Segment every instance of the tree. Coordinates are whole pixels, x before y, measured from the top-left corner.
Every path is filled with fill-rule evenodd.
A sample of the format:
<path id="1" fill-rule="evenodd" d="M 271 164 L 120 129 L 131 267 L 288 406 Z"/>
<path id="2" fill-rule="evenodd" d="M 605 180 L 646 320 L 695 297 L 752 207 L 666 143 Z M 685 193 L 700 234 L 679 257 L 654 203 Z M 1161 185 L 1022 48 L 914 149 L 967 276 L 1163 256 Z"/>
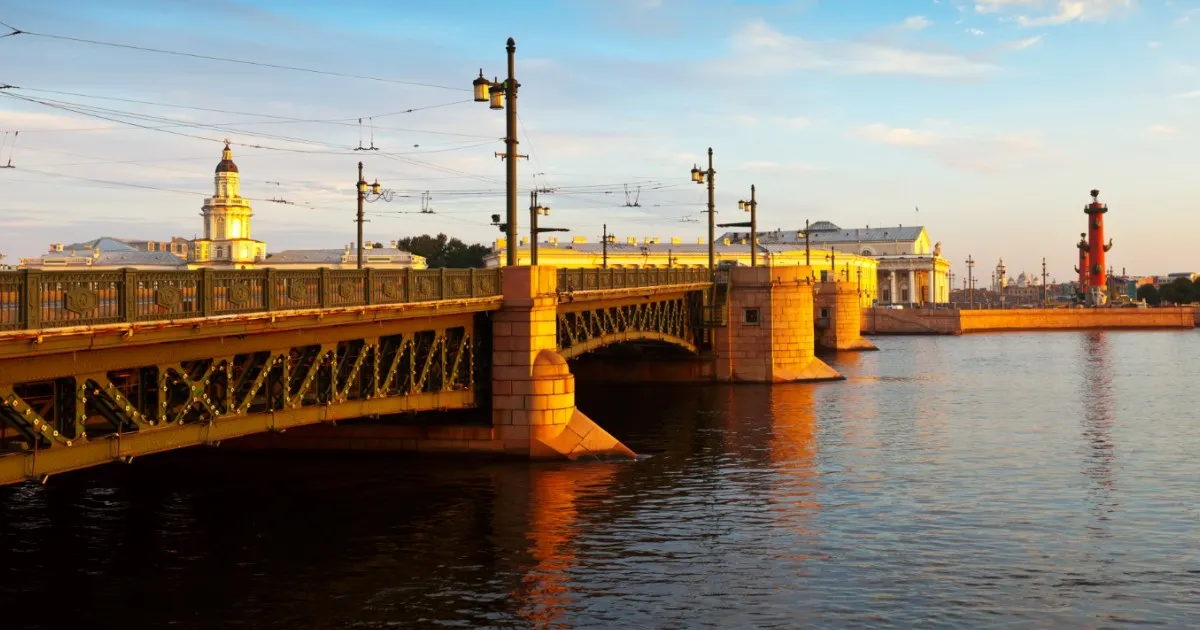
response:
<path id="1" fill-rule="evenodd" d="M 1168 284 L 1161 285 L 1158 290 L 1161 301 L 1176 304 L 1189 304 L 1197 299 L 1193 283 L 1190 279 L 1181 277 Z"/>
<path id="2" fill-rule="evenodd" d="M 1161 299 L 1157 288 L 1152 284 L 1146 284 L 1137 288 L 1136 293 L 1137 298 L 1144 301 L 1150 305 L 1155 306 L 1159 306 Z"/>
<path id="3" fill-rule="evenodd" d="M 423 235 L 398 239 L 397 248 L 425 258 L 429 268 L 479 268 L 484 266 L 484 257 L 492 251 L 487 245 L 467 244 L 456 238 L 450 238 L 440 232 L 437 236 Z"/>

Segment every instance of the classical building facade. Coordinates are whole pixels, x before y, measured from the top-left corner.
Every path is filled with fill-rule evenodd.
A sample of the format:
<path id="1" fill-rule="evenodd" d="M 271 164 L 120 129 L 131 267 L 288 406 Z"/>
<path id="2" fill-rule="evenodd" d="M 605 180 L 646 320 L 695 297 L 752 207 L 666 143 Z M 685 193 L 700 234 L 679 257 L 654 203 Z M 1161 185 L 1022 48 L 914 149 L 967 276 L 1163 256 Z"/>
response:
<path id="1" fill-rule="evenodd" d="M 354 244 L 348 244 L 342 249 L 307 249 L 285 250 L 270 255 L 258 266 L 282 269 L 357 269 L 357 253 Z M 426 258 L 396 248 L 394 240 L 389 247 L 383 247 L 381 243 L 364 242 L 363 261 L 364 267 L 375 269 L 427 269 Z"/>
<path id="2" fill-rule="evenodd" d="M 232 158 L 232 152 L 227 141 L 216 169 L 214 180 L 214 196 L 205 199 L 201 212 L 203 222 L 204 238 L 193 240 L 188 260 L 192 267 L 226 267 L 251 268 L 266 257 L 266 243 L 251 238 L 251 219 L 253 215 L 249 201 L 240 195 L 240 176 L 238 168 Z"/>
<path id="3" fill-rule="evenodd" d="M 552 237 L 538 244 L 538 262 L 542 265 L 572 268 L 606 266 L 612 268 L 668 268 L 675 267 L 706 268 L 708 264 L 708 246 L 703 238 L 688 243 L 677 237 L 666 239 L 655 237 L 612 239 L 607 246 L 602 242 L 590 242 L 582 235 L 562 240 Z M 856 282 L 860 284 L 860 303 L 869 307 L 877 298 L 878 261 L 871 257 L 831 251 L 815 247 L 807 251 L 802 241 L 797 243 L 758 244 L 757 264 L 810 267 L 813 279 L 822 281 Z M 714 257 L 717 264 L 751 265 L 751 253 L 747 235 L 726 234 L 714 242 Z M 493 252 L 485 257 L 486 268 L 504 265 L 506 239 L 497 239 Z M 528 265 L 531 261 L 528 239 L 522 239 L 517 250 L 518 265 Z"/>
<path id="4" fill-rule="evenodd" d="M 828 221 L 818 221 L 809 226 L 807 240 L 809 248 L 822 250 L 822 254 L 840 259 L 851 256 L 870 258 L 876 262 L 875 275 L 863 282 L 864 286 L 870 285 L 878 288 L 871 293 L 879 305 L 907 305 L 911 306 L 948 303 L 950 289 L 949 282 L 950 262 L 941 256 L 941 243 L 933 243 L 923 226 L 903 226 L 872 228 L 842 228 Z M 805 230 L 758 232 L 759 245 L 768 248 L 783 246 L 804 248 L 806 241 Z M 743 241 L 749 238 L 749 232 L 734 232 L 723 235 L 723 239 L 737 239 Z M 867 307 L 876 302 L 866 302 Z"/>

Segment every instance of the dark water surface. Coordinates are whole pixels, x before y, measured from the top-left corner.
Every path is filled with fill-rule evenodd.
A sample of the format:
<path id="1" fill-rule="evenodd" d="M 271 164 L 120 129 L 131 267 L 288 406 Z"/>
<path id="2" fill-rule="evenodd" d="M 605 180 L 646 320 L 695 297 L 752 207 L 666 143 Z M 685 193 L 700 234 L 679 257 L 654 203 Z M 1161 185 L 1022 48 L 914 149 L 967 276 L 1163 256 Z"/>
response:
<path id="1" fill-rule="evenodd" d="M 0 488 L 0 627 L 339 628 L 426 627 L 995 627 L 1096 628 L 1146 624 L 1191 628 L 1200 624 L 1200 391 L 1200 334 L 1187 332 L 1009 334 L 950 338 L 880 338 L 881 352 L 832 359 L 849 381 L 818 385 L 691 387 L 580 385 L 579 406 L 643 456 L 636 463 L 542 464 L 401 456 L 258 455 L 209 449 L 170 454 L 53 478 L 48 486 Z"/>

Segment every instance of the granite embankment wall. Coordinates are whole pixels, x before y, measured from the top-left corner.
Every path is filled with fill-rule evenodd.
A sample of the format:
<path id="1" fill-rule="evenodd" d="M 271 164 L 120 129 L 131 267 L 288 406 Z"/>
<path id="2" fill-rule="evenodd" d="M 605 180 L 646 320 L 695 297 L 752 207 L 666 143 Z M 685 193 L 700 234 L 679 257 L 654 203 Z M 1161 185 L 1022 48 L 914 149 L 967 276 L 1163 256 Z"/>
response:
<path id="1" fill-rule="evenodd" d="M 905 310 L 865 309 L 863 316 L 863 331 L 868 334 L 955 334 L 997 331 L 1096 329 L 1193 328 L 1200 324 L 1200 315 L 1195 307 L 1158 308 L 1048 309 L 980 310 L 929 310 L 915 309 Z"/>

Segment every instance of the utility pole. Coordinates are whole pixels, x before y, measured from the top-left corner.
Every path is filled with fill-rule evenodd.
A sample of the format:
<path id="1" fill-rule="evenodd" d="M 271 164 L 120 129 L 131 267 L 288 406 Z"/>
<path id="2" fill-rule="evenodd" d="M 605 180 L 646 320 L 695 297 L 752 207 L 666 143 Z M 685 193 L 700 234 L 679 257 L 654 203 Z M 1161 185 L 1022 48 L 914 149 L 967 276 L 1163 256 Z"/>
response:
<path id="1" fill-rule="evenodd" d="M 357 198 L 357 269 L 361 270 L 363 267 L 363 233 L 364 211 L 364 201 L 366 190 L 366 183 L 363 177 L 363 164 L 360 160 L 358 164 L 358 180 L 356 184 Z"/>
<path id="2" fill-rule="evenodd" d="M 517 266 L 517 159 L 525 156 L 517 154 L 517 127 L 518 121 L 516 108 L 519 85 L 515 78 L 515 41 L 510 36 L 506 43 L 508 77 L 504 83 L 485 80 L 481 69 L 478 79 L 473 82 L 474 98 L 475 102 L 489 102 L 489 108 L 493 110 L 506 109 L 506 151 L 502 156 L 506 161 L 506 210 L 507 266 Z"/>
<path id="3" fill-rule="evenodd" d="M 530 265 L 535 267 L 538 263 L 538 216 L 541 210 L 538 206 L 538 192 L 536 188 L 530 191 L 531 202 L 530 203 L 530 220 L 531 224 L 530 249 Z"/>
<path id="4" fill-rule="evenodd" d="M 603 223 L 603 230 L 602 239 L 603 243 L 602 248 L 603 256 L 602 261 L 602 267 L 607 269 L 607 252 L 609 239 L 609 235 L 607 231 L 607 225 Z"/>
<path id="5" fill-rule="evenodd" d="M 974 309 L 974 288 L 973 269 L 975 262 L 970 255 L 966 261 L 968 268 L 968 281 L 969 303 L 969 308 Z"/>
<path id="6" fill-rule="evenodd" d="M 1043 257 L 1042 264 L 1042 297 L 1043 307 L 1047 305 L 1048 302 L 1047 287 L 1046 281 L 1047 277 L 1047 265 L 1045 257 Z"/>
<path id="7" fill-rule="evenodd" d="M 757 266 L 757 233 L 756 210 L 757 205 L 756 198 L 756 187 L 752 183 L 751 190 L 751 197 L 748 206 L 750 214 L 750 235 L 751 257 L 751 267 Z"/>
<path id="8" fill-rule="evenodd" d="M 713 151 L 710 146 L 707 151 L 708 159 L 708 170 L 701 170 L 694 166 L 691 172 L 692 181 L 698 184 L 707 183 L 708 201 L 708 265 L 711 279 L 715 270 L 715 198 L 714 187 L 715 171 L 713 167 Z"/>
<path id="9" fill-rule="evenodd" d="M 811 252 L 810 247 L 809 221 L 810 220 L 806 219 L 805 228 L 805 265 L 811 268 L 810 253 Z"/>

